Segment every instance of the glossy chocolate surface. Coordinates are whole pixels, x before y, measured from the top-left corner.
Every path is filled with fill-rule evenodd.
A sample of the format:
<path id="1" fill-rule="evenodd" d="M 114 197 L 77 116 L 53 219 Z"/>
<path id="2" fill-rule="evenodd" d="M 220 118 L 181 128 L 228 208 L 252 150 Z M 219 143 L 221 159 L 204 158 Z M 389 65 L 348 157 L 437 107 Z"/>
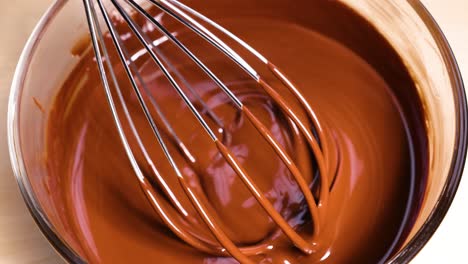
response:
<path id="1" fill-rule="evenodd" d="M 195 162 L 182 155 L 166 128 L 163 134 L 188 184 L 206 202 L 228 236 L 239 246 L 267 245 L 268 250 L 249 258 L 257 263 L 377 263 L 385 260 L 397 250 L 418 211 L 426 176 L 426 140 L 423 113 L 412 81 L 399 58 L 385 41 L 363 20 L 351 11 L 331 1 L 298 1 L 291 5 L 278 1 L 191 1 L 187 3 L 218 22 L 256 48 L 294 82 L 313 109 L 324 128 L 325 143 L 330 147 L 330 154 L 326 156 L 329 197 L 320 212 L 320 234 L 312 239 L 312 222 L 302 195 L 286 166 L 264 141 L 253 125 L 232 104 L 217 86 L 213 83 L 175 47 L 141 19 L 142 27 L 159 43 L 158 48 L 197 91 L 224 125 L 218 136 L 231 153 L 235 155 L 275 208 L 305 238 L 319 245 L 316 252 L 307 256 L 292 245 L 259 205 L 150 58 L 121 22 L 117 23 L 119 30 L 126 38 L 125 42 L 148 87 L 180 138 L 188 147 Z M 186 198 L 177 178 L 158 145 L 114 52 L 112 58 L 128 107 L 158 173 L 146 161 L 141 153 L 135 153 L 147 179 L 142 183 L 136 178 L 120 142 L 91 51 L 84 49 L 80 62 L 67 79 L 57 95 L 49 119 L 46 160 L 51 176 L 43 183 L 48 191 L 48 196 L 54 207 L 47 212 L 53 222 L 62 222 L 65 240 L 90 263 L 237 263 L 232 258 L 220 257 L 200 252 L 178 239 L 163 223 L 149 202 L 144 190 L 149 190 L 166 202 L 174 219 L 193 234 L 213 244 L 217 243 Z M 272 100 L 258 85 L 221 54 L 165 14 L 160 20 L 214 70 L 289 153 L 317 195 L 320 183 L 311 183 L 316 179 L 317 163 L 301 134 Z M 301 112 L 301 108 L 267 67 L 252 61 L 255 68 L 266 82 L 285 98 L 291 108 Z M 162 192 L 157 183 L 158 174 L 167 182 L 180 202 L 186 215 L 172 208 L 168 195 Z M 300 115 L 305 124 L 310 124 L 305 115 Z M 215 122 L 207 116 L 211 126 L 216 127 Z M 136 146 L 135 138 L 130 138 L 132 146 Z M 157 118 L 156 123 L 162 127 L 162 121 Z"/>

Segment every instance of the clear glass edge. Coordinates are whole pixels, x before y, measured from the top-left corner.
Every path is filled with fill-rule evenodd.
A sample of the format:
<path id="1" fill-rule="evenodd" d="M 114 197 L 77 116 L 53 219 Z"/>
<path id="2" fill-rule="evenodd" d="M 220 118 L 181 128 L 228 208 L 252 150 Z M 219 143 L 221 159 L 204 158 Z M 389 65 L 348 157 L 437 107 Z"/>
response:
<path id="1" fill-rule="evenodd" d="M 434 234 L 446 215 L 455 196 L 459 186 L 463 172 L 467 153 L 467 116 L 468 112 L 466 95 L 462 77 L 455 57 L 449 43 L 438 24 L 424 5 L 418 0 L 410 0 L 408 1 L 429 30 L 437 45 L 443 57 L 445 65 L 448 70 L 451 84 L 456 89 L 455 94 L 455 101 L 458 111 L 456 119 L 457 133 L 455 147 L 453 151 L 453 158 L 449 174 L 442 191 L 435 206 L 425 222 L 418 231 L 413 238 L 388 261 L 389 264 L 408 263 L 417 255 Z"/>
<path id="2" fill-rule="evenodd" d="M 45 237 L 64 260 L 70 263 L 86 263 L 55 231 L 53 227 L 43 213 L 41 208 L 33 194 L 31 186 L 27 178 L 27 174 L 22 156 L 20 145 L 19 130 L 19 114 L 20 96 L 24 82 L 28 67 L 41 36 L 49 23 L 53 19 L 55 14 L 59 12 L 68 0 L 56 0 L 41 18 L 30 36 L 22 52 L 14 74 L 8 103 L 7 124 L 7 136 L 11 165 L 23 198 L 33 218 Z"/>

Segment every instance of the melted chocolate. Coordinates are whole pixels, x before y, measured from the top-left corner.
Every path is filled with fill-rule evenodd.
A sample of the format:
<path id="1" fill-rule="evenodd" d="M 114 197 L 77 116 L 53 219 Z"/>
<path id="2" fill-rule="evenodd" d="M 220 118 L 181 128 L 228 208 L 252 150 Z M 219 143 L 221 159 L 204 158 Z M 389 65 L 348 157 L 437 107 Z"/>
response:
<path id="1" fill-rule="evenodd" d="M 398 248 L 417 213 L 426 174 L 426 143 L 423 114 L 412 82 L 399 58 L 391 48 L 366 22 L 351 11 L 331 1 L 298 1 L 292 6 L 283 1 L 244 1 L 187 1 L 190 5 L 217 21 L 260 51 L 293 81 L 316 113 L 325 130 L 315 130 L 300 105 L 268 67 L 252 62 L 264 81 L 285 98 L 288 107 L 300 113 L 299 118 L 325 139 L 320 143 L 330 149 L 325 157 L 326 171 L 321 179 L 317 169 L 320 161 L 307 146 L 307 140 L 281 109 L 261 87 L 221 54 L 165 14 L 160 20 L 195 53 L 201 57 L 245 104 L 247 111 L 239 112 L 222 91 L 180 52 L 140 18 L 141 26 L 159 43 L 158 48 L 197 91 L 222 124 L 218 144 L 214 144 L 134 37 L 127 38 L 125 42 L 146 84 L 177 134 L 191 152 L 185 155 L 176 144 L 168 128 L 162 128 L 163 135 L 185 178 L 183 184 L 195 191 L 225 233 L 238 246 L 257 254 L 248 258 L 255 263 L 377 263 L 385 260 Z M 206 253 L 184 243 L 165 225 L 148 200 L 152 196 L 159 199 L 172 217 L 186 232 L 210 245 L 217 245 L 181 187 L 179 180 L 161 150 L 143 114 L 115 53 L 111 54 L 128 107 L 154 166 L 149 165 L 141 151 L 135 154 L 147 178 L 139 181 L 129 163 L 118 136 L 92 54 L 88 50 L 60 89 L 49 116 L 47 162 L 51 173 L 44 183 L 49 195 L 38 199 L 52 201 L 46 212 L 66 241 L 90 263 L 237 263 L 233 258 L 217 256 L 219 252 Z M 219 150 L 233 155 L 275 208 L 304 239 L 317 246 L 309 256 L 295 247 L 267 215 Z M 326 182 L 328 200 L 318 208 L 318 220 L 312 217 L 299 187 L 287 167 L 261 136 L 255 125 L 246 118 L 251 113 L 261 121 L 294 161 L 306 181 L 310 184 L 316 200 L 324 195 L 321 185 Z M 173 198 L 158 187 L 161 177 L 171 188 L 181 206 L 172 205 Z M 118 21 L 117 26 L 123 36 L 129 29 Z M 205 113 L 211 127 L 217 127 L 216 121 Z M 131 146 L 138 150 L 135 137 L 129 136 Z M 163 127 L 162 119 L 156 118 L 158 126 Z M 247 59 L 253 59 L 246 53 L 240 53 Z M 124 130 L 131 135 L 128 124 Z"/>

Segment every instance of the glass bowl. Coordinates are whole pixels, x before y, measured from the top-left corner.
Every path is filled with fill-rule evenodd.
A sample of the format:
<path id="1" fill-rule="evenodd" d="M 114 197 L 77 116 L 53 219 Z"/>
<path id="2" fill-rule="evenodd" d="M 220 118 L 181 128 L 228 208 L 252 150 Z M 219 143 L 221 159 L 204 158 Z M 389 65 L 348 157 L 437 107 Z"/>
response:
<path id="1" fill-rule="evenodd" d="M 388 263 L 407 263 L 416 255 L 432 236 L 444 217 L 453 199 L 460 181 L 465 160 L 467 143 L 467 107 L 463 83 L 455 59 L 445 38 L 436 23 L 421 3 L 416 0 L 339 0 L 367 20 L 393 47 L 400 56 L 416 84 L 426 115 L 426 127 L 428 135 L 428 150 L 429 160 L 427 185 L 419 214 L 406 239 L 395 254 L 388 259 Z M 72 263 L 86 263 L 76 251 L 65 225 L 59 221 L 51 222 L 47 215 L 60 214 L 59 210 L 51 208 L 47 195 L 37 195 L 41 192 L 48 192 L 43 183 L 47 177 L 47 168 L 43 161 L 45 150 L 45 135 L 48 111 L 60 85 L 79 60 L 79 58 L 71 55 L 70 50 L 76 43 L 82 43 L 87 33 L 87 26 L 81 1 L 57 0 L 42 18 L 29 39 L 18 64 L 12 86 L 8 110 L 8 140 L 12 166 L 22 194 L 31 214 L 46 237 L 64 259 Z"/>

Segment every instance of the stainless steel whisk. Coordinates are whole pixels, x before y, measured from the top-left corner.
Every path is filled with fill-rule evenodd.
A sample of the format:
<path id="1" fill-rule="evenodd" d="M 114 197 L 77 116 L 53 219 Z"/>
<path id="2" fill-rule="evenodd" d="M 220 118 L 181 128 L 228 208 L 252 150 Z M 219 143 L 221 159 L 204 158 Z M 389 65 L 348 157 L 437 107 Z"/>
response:
<path id="1" fill-rule="evenodd" d="M 253 263 L 249 256 L 266 251 L 262 246 L 239 247 L 225 233 L 216 221 L 208 214 L 205 206 L 188 184 L 168 148 L 139 88 L 149 91 L 136 66 L 129 58 L 129 53 L 112 22 L 108 8 L 101 0 L 83 0 L 85 8 L 93 46 L 100 75 L 119 135 L 132 166 L 149 202 L 170 230 L 182 240 L 201 251 L 218 256 L 231 256 L 243 263 Z M 292 121 L 303 135 L 315 157 L 320 178 L 320 190 L 317 202 L 310 187 L 290 156 L 273 137 L 262 123 L 224 83 L 192 52 L 138 3 L 133 0 L 121 0 L 147 19 L 197 65 L 230 99 L 237 108 L 255 127 L 285 164 L 300 188 L 306 201 L 312 218 L 314 236 L 320 232 L 320 220 L 319 211 L 328 200 L 329 186 L 326 157 L 328 148 L 323 137 L 323 129 L 312 109 L 296 87 L 289 81 L 285 75 L 256 50 L 220 25 L 187 6 L 175 0 L 147 0 L 148 4 L 155 6 L 181 23 L 216 48 L 228 58 L 234 62 L 262 87 Z M 125 117 L 142 153 L 152 170 L 156 169 L 146 150 L 126 105 L 126 100 L 122 93 L 104 41 L 104 34 L 100 27 L 97 10 L 99 10 L 127 76 L 153 132 L 188 198 L 219 244 L 209 243 L 193 235 L 172 219 L 165 206 L 155 195 L 155 191 L 147 180 L 134 154 L 134 148 L 130 145 L 115 103 L 113 90 L 121 104 Z M 176 80 L 187 82 L 157 49 L 146 34 L 133 18 L 130 12 L 123 8 L 118 0 L 109 0 L 112 5 L 126 22 L 131 30 L 194 115 L 232 168 L 269 216 L 296 247 L 306 254 L 311 254 L 316 251 L 316 244 L 301 237 L 275 209 L 228 148 L 221 142 L 202 114 Z M 286 101 L 237 53 L 211 31 L 201 24 L 206 23 L 244 48 L 267 66 L 271 71 L 296 98 L 307 114 L 313 125 L 312 128 L 304 124 L 293 110 L 288 109 Z M 155 101 L 150 96 L 150 101 L 166 129 L 175 140 L 179 149 L 189 158 L 193 158 L 188 148 L 183 144 Z M 188 84 L 183 84 L 203 108 L 203 113 L 210 117 L 222 129 L 222 122 Z M 185 210 L 178 205 L 177 199 L 162 177 L 156 172 L 158 185 L 176 208 L 183 214 Z"/>

